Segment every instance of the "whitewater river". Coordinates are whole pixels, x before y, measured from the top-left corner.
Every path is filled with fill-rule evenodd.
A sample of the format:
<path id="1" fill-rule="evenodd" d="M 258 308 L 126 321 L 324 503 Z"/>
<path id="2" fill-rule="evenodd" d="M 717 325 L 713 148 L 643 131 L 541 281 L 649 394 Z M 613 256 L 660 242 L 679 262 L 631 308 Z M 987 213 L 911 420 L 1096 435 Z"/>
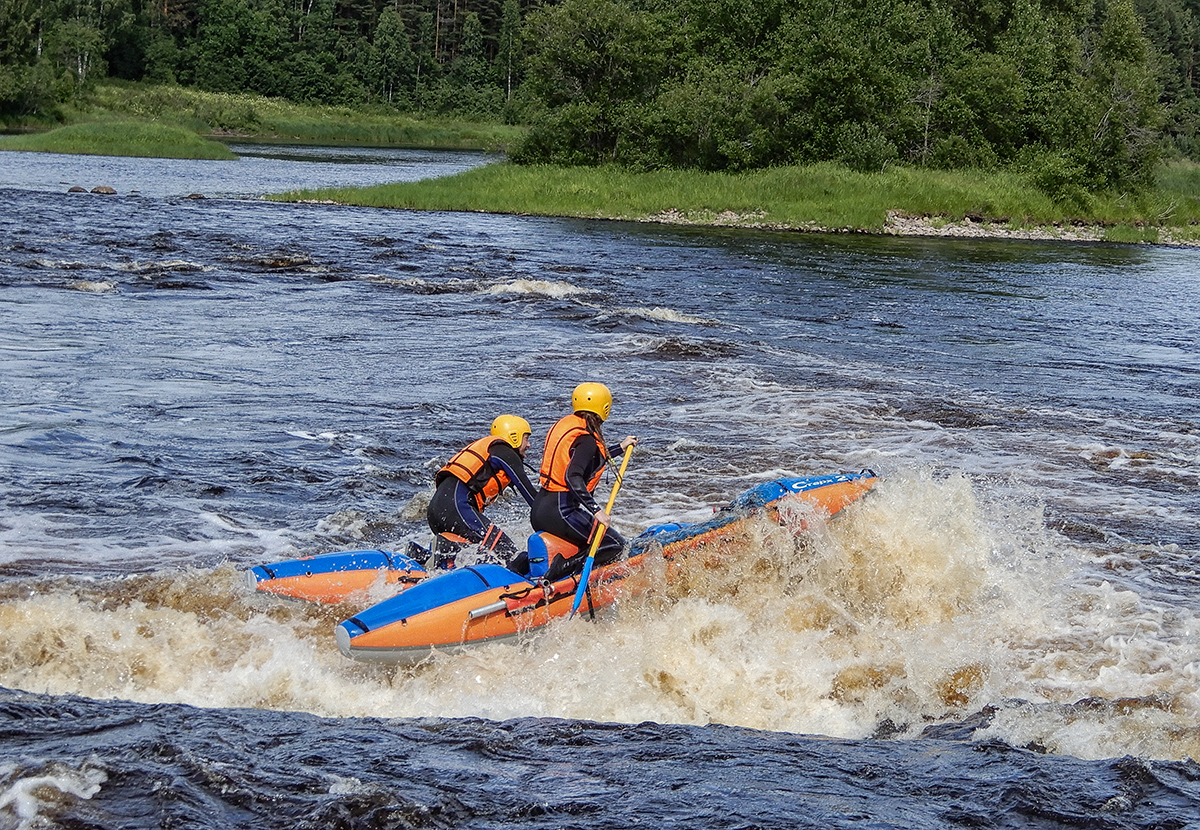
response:
<path id="1" fill-rule="evenodd" d="M 261 202 L 254 196 L 303 184 L 367 183 L 448 174 L 492 160 L 469 154 L 243 149 L 239 162 L 174 162 L 0 153 L 0 820 L 0 827 L 942 828 L 947 827 L 1200 828 L 1200 251 L 1151 247 L 828 236 Z M 401 670 L 358 664 L 338 654 L 332 626 L 353 612 L 251 595 L 242 576 L 249 566 L 307 554 L 424 541 L 431 473 L 503 411 L 524 415 L 543 436 L 581 380 L 604 381 L 616 396 L 608 434 L 642 436 L 613 515 L 628 535 L 659 521 L 698 521 L 744 489 L 773 477 L 875 469 L 883 478 L 868 498 L 799 541 L 769 526 L 603 620 L 558 622 L 530 638 Z M 529 534 L 519 498 L 494 510 L 517 537 Z M 118 196 L 66 193 L 74 185 L 116 187 Z"/>

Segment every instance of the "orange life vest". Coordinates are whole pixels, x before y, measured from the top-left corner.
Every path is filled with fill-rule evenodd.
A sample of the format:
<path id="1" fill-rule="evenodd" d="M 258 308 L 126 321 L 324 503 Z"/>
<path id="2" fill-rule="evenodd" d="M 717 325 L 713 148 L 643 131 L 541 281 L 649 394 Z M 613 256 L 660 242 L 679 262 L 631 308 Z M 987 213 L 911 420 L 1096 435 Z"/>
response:
<path id="1" fill-rule="evenodd" d="M 507 443 L 504 439 L 494 436 L 487 436 L 473 442 L 451 458 L 435 477 L 435 481 L 439 484 L 450 474 L 472 488 L 477 508 L 481 510 L 495 500 L 512 481 L 503 470 L 493 472 L 482 482 L 477 479 L 491 455 L 491 447 L 498 442 Z"/>
<path id="2" fill-rule="evenodd" d="M 586 422 L 583 417 L 572 414 L 559 420 L 548 432 L 539 473 L 541 487 L 545 490 L 553 492 L 564 492 L 569 490 L 566 480 L 566 472 L 571 459 L 570 450 L 575 440 L 582 435 L 593 435 L 587 429 Z M 587 490 L 593 493 L 605 469 L 603 463 L 587 483 Z M 606 448 L 597 440 L 597 445 L 602 458 L 607 461 L 609 456 Z"/>

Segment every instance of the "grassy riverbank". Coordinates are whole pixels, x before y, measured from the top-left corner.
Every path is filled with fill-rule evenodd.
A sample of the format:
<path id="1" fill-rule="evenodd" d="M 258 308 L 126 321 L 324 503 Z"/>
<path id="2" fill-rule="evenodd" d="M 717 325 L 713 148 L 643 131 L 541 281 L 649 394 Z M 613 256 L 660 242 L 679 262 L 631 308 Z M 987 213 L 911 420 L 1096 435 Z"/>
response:
<path id="1" fill-rule="evenodd" d="M 522 134 L 523 128 L 494 123 L 477 123 L 443 119 L 421 119 L 391 111 L 297 104 L 280 99 L 244 94 L 213 93 L 177 86 L 119 83 L 102 84 L 81 116 L 111 113 L 181 125 L 200 133 L 221 137 L 328 145 L 342 144 L 443 149 L 467 149 L 503 151 Z"/>
<path id="2" fill-rule="evenodd" d="M 106 121 L 75 124 L 54 129 L 46 132 L 0 137 L 0 150 L 43 152 L 71 154 L 226 160 L 236 159 L 236 155 L 220 142 L 204 138 L 182 127 L 144 122 L 124 121 Z"/>
<path id="3" fill-rule="evenodd" d="M 176 86 L 111 81 L 100 84 L 83 104 L 62 114 L 66 125 L 73 126 L 87 124 L 146 123 L 181 129 L 203 138 L 320 145 L 342 145 L 504 151 L 522 135 L 524 128 L 496 123 L 480 123 L 404 115 L 391 110 L 304 105 L 255 95 L 214 93 Z M 105 142 L 106 152 L 117 155 L 146 155 L 134 144 L 125 153 L 117 140 L 118 132 L 112 131 L 114 140 Z M 26 124 L 34 136 L 48 125 Z"/>
<path id="4" fill-rule="evenodd" d="M 939 171 L 895 167 L 880 174 L 856 173 L 832 163 L 733 174 L 674 171 L 635 173 L 613 168 L 526 167 L 500 162 L 451 177 L 371 187 L 297 191 L 272 197 L 281 200 L 310 200 L 379 207 L 431 210 L 453 210 L 788 229 L 986 236 L 1059 236 L 1129 242 L 1200 242 L 1200 166 L 1188 163 L 1164 165 L 1157 188 L 1144 194 L 1082 195 L 1069 208 L 1050 198 L 1026 176 L 1015 172 Z"/>

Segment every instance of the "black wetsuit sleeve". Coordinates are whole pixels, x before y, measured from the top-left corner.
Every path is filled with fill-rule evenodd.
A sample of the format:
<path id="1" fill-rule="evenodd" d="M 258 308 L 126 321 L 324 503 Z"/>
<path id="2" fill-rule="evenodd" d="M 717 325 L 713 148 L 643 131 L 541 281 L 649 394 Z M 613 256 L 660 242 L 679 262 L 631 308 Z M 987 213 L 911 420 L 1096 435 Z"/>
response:
<path id="1" fill-rule="evenodd" d="M 594 514 L 601 508 L 587 488 L 587 483 L 595 473 L 605 462 L 599 451 L 598 443 L 592 435 L 582 435 L 572 444 L 571 459 L 567 468 L 565 477 L 567 486 L 571 493 L 585 508 Z"/>
<path id="2" fill-rule="evenodd" d="M 507 444 L 496 444 L 491 452 L 490 461 L 495 469 L 504 471 L 512 483 L 529 505 L 532 505 L 537 493 L 537 489 L 528 478 L 525 472 L 522 460 L 516 450 Z"/>

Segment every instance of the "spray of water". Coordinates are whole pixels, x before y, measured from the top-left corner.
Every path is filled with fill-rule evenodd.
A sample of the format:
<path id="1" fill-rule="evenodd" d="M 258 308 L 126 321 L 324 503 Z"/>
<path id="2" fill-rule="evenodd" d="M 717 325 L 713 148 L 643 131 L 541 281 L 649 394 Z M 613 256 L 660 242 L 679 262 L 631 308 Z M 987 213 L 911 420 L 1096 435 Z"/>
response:
<path id="1" fill-rule="evenodd" d="M 698 551 L 671 570 L 659 559 L 640 578 L 647 589 L 596 621 L 559 621 L 520 640 L 454 655 L 434 654 L 418 667 L 401 669 L 352 663 L 336 652 L 331 629 L 356 607 L 333 608 L 249 594 L 233 566 L 93 581 L 66 578 L 7 582 L 0 603 L 0 622 L 10 641 L 0 660 L 0 684 L 32 691 L 223 707 L 245 706 L 306 711 L 328 716 L 563 717 L 622 722 L 715 723 L 845 737 L 914 736 L 931 723 L 959 720 L 983 710 L 995 711 L 985 735 L 1087 758 L 1127 754 L 1171 759 L 1200 756 L 1194 615 L 1161 607 L 1102 580 L 1064 538 L 1046 529 L 1039 504 L 983 482 L 910 470 L 888 476 L 869 497 L 828 522 L 795 510 L 778 522 L 749 521 L 737 537 Z"/>

